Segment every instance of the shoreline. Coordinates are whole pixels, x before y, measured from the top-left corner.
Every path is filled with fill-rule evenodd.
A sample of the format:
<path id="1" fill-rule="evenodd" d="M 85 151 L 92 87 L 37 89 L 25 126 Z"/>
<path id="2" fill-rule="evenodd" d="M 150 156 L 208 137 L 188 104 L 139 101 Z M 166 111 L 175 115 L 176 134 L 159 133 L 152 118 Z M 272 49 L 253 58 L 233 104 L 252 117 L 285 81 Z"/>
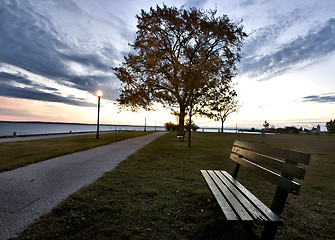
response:
<path id="1" fill-rule="evenodd" d="M 33 134 L 22 135 L 18 135 L 0 136 L 0 139 L 13 138 L 17 138 L 34 137 L 44 136 L 61 135 L 68 135 L 85 134 L 94 134 L 97 132 L 95 131 L 90 131 L 74 132 L 70 131 L 70 132 L 51 133 Z M 108 131 L 99 131 L 99 133 L 106 133 L 126 131 L 131 131 L 129 130 L 110 130 Z"/>
<path id="2" fill-rule="evenodd" d="M 97 131 L 96 124 L 86 124 L 68 123 L 46 122 L 20 122 L 4 121 L 0 121 L 0 138 L 28 137 L 33 136 L 55 135 L 62 134 L 87 133 L 93 133 Z M 162 126 L 148 126 L 126 125 L 112 125 L 100 124 L 99 132 L 134 131 L 143 131 L 146 127 L 146 130 L 163 130 L 166 129 Z"/>

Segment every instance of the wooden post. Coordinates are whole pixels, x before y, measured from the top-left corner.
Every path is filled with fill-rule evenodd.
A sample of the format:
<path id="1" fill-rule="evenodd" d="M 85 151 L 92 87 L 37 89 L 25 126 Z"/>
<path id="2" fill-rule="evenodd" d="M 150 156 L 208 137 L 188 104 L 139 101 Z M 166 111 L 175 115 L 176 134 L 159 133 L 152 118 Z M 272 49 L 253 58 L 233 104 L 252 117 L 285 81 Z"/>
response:
<path id="1" fill-rule="evenodd" d="M 262 129 L 262 143 L 265 143 L 265 131 L 266 130 Z"/>

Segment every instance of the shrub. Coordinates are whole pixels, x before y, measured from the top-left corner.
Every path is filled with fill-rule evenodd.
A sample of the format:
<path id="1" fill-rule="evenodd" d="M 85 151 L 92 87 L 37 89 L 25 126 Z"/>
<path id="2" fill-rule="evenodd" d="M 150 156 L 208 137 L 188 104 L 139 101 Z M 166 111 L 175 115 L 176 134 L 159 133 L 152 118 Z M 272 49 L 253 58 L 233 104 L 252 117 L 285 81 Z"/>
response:
<path id="1" fill-rule="evenodd" d="M 197 125 L 192 121 L 191 122 L 191 130 L 193 131 L 197 131 L 200 127 Z M 185 124 L 185 130 L 188 131 L 189 131 L 189 120 L 187 120 Z"/>
<path id="2" fill-rule="evenodd" d="M 178 127 L 179 126 L 171 122 L 168 122 L 164 124 L 165 129 L 168 131 L 176 131 Z"/>

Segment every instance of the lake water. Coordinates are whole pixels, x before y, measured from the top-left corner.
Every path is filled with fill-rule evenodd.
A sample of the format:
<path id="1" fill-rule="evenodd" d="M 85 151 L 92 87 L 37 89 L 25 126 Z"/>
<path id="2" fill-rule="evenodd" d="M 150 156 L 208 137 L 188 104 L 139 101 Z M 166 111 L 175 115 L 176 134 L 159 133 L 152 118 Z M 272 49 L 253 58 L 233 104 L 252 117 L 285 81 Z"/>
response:
<path id="1" fill-rule="evenodd" d="M 18 135 L 27 135 L 44 134 L 65 133 L 69 133 L 70 131 L 74 133 L 79 132 L 95 132 L 97 127 L 96 124 L 80 124 L 58 123 L 31 122 L 14 122 L 0 121 L 0 137 L 7 136 L 13 136 L 14 132 Z M 101 132 L 102 131 L 128 130 L 135 131 L 143 131 L 145 126 L 114 125 L 108 125 L 100 124 L 99 128 Z M 148 131 L 155 130 L 155 128 L 155 126 L 147 126 L 146 128 Z M 156 130 L 159 131 L 165 130 L 165 128 L 161 126 L 157 126 Z"/>
<path id="2" fill-rule="evenodd" d="M 71 131 L 72 133 L 85 132 L 96 132 L 96 124 L 83 124 L 61 123 L 39 122 L 18 122 L 0 121 L 0 137 L 13 136 L 15 131 L 17 136 L 22 135 L 52 134 L 59 133 L 68 133 Z M 118 130 L 143 131 L 145 126 L 116 125 L 110 125 L 100 124 L 100 131 L 120 131 Z M 156 130 L 159 131 L 165 131 L 165 128 L 162 126 L 147 126 L 145 130 L 152 131 Z M 217 132 L 221 129 L 215 128 L 208 128 L 204 127 L 197 130 L 199 132 Z M 237 131 L 234 129 L 224 129 L 224 133 L 234 133 Z"/>

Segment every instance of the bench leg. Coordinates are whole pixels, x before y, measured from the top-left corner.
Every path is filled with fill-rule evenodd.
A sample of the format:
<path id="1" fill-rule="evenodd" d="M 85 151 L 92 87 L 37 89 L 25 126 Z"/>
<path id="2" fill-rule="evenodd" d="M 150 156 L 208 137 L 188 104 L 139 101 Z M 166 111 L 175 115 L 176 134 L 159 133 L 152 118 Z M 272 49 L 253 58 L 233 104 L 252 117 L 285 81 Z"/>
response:
<path id="1" fill-rule="evenodd" d="M 253 232 L 253 228 L 254 224 L 252 223 L 244 223 L 243 225 L 245 230 L 246 230 L 247 233 L 250 238 L 251 239 L 253 240 L 258 239 L 254 231 Z"/>
<path id="2" fill-rule="evenodd" d="M 269 225 L 265 226 L 263 231 L 261 239 L 264 240 L 273 240 L 275 238 L 276 230 L 277 232 L 278 225 Z"/>

